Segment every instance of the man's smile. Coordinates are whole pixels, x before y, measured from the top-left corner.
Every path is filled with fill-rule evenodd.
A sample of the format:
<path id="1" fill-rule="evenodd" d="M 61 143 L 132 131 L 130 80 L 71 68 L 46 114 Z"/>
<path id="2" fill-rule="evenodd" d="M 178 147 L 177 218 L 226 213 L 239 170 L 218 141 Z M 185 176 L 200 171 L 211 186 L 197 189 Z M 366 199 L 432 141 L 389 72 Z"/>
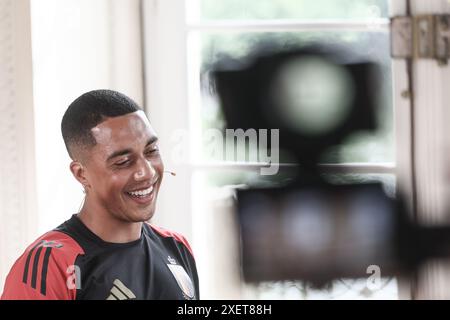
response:
<path id="1" fill-rule="evenodd" d="M 151 202 L 154 198 L 154 192 L 156 184 L 158 180 L 152 184 L 148 187 L 145 187 L 140 189 L 136 189 L 132 191 L 128 191 L 124 193 L 130 198 L 136 202 L 140 204 L 147 204 Z"/>
<path id="2" fill-rule="evenodd" d="M 149 187 L 149 188 L 136 191 L 131 192 L 127 192 L 128 194 L 132 196 L 141 197 L 146 196 L 152 192 L 154 187 L 153 188 L 153 185 Z"/>

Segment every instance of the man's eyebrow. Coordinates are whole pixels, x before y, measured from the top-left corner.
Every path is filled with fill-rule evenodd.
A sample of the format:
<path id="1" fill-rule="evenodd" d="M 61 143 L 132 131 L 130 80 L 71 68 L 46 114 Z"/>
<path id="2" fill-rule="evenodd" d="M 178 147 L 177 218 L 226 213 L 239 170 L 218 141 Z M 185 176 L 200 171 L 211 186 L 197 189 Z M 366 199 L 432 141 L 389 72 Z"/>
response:
<path id="1" fill-rule="evenodd" d="M 133 152 L 133 150 L 131 149 L 122 149 L 124 150 L 119 150 L 114 152 L 110 155 L 108 157 L 106 161 L 109 161 L 114 158 L 120 156 L 128 154 Z M 146 147 L 158 141 L 158 137 L 154 136 L 150 138 L 146 144 L 145 148 Z"/>
<path id="2" fill-rule="evenodd" d="M 149 145 L 154 143 L 158 141 L 158 137 L 156 136 L 152 136 L 148 141 L 146 145 L 146 147 Z"/>
<path id="3" fill-rule="evenodd" d="M 116 157 L 124 155 L 131 153 L 132 153 L 132 150 L 130 149 L 125 149 L 117 151 L 114 152 L 110 155 L 108 157 L 106 161 L 108 162 L 109 161 Z"/>

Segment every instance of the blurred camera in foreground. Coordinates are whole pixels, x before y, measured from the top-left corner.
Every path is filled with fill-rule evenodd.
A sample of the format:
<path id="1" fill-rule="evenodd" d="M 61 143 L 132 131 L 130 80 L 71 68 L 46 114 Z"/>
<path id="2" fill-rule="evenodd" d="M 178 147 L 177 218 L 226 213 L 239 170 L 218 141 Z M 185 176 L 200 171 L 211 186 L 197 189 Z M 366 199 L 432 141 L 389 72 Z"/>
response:
<path id="1" fill-rule="evenodd" d="M 263 50 L 258 50 L 244 61 L 222 59 L 213 72 L 214 84 L 226 119 L 227 129 L 279 129 L 279 145 L 282 152 L 288 153 L 297 166 L 298 174 L 282 186 L 274 188 L 250 188 L 237 190 L 237 218 L 240 234 L 242 271 L 245 279 L 251 282 L 279 280 L 304 280 L 320 285 L 337 278 L 353 278 L 366 277 L 367 266 L 379 265 L 383 276 L 407 275 L 414 271 L 428 258 L 448 255 L 449 251 L 445 243 L 450 233 L 448 227 L 436 228 L 420 227 L 412 221 L 398 191 L 395 199 L 387 196 L 380 183 L 336 185 L 324 180 L 319 160 L 327 149 L 338 144 L 355 131 L 376 129 L 375 113 L 380 93 L 380 71 L 377 64 L 368 60 L 362 60 L 340 48 L 317 45 L 299 49 L 278 50 L 266 45 Z"/>

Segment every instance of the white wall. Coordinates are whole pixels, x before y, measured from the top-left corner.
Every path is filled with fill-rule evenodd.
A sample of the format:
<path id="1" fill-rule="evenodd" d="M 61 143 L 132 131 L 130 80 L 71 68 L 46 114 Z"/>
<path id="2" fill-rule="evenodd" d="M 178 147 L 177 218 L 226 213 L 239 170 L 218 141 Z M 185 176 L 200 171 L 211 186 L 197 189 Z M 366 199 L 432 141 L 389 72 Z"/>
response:
<path id="1" fill-rule="evenodd" d="M 105 88 L 118 90 L 130 96 L 143 106 L 143 70 L 142 66 L 139 0 L 0 0 L 0 112 L 0 153 L 3 159 L 0 169 L 0 285 L 2 289 L 7 272 L 26 246 L 39 235 L 57 226 L 77 211 L 82 200 L 82 192 L 69 170 L 69 160 L 60 132 L 61 117 L 71 101 L 83 93 L 92 89 Z"/>
<path id="2" fill-rule="evenodd" d="M 31 0 L 32 10 L 33 67 L 34 75 L 37 171 L 39 232 L 42 233 L 57 226 L 72 214 L 78 212 L 82 199 L 82 190 L 69 171 L 69 160 L 60 131 L 61 119 L 70 102 L 86 91 L 102 88 L 115 89 L 128 95 L 142 105 L 143 99 L 142 56 L 141 58 L 139 0 Z"/>

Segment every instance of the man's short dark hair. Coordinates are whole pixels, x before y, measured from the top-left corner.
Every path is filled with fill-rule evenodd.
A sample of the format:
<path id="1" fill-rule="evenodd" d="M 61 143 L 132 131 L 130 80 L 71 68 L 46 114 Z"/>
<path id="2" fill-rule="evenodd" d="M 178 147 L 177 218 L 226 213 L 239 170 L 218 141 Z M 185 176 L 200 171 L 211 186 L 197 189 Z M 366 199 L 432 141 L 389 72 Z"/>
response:
<path id="1" fill-rule="evenodd" d="M 76 152 L 80 149 L 84 149 L 95 146 L 96 141 L 90 130 L 99 124 L 109 118 L 116 117 L 142 110 L 135 101 L 123 94 L 112 90 L 93 90 L 82 95 L 71 103 L 62 118 L 61 127 L 62 134 L 68 153 L 73 160 Z"/>

